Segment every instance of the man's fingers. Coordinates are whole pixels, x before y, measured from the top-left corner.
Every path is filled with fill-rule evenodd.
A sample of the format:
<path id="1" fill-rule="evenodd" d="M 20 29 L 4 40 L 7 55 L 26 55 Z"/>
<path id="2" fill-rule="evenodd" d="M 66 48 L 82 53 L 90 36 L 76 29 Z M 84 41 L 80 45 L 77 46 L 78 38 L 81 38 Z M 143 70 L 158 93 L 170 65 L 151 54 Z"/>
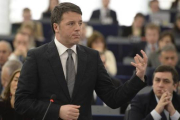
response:
<path id="1" fill-rule="evenodd" d="M 68 119 L 77 120 L 79 116 L 79 113 L 71 113 L 68 115 Z"/>
<path id="2" fill-rule="evenodd" d="M 138 64 L 139 62 L 138 57 L 136 55 L 134 58 L 135 63 Z"/>
<path id="3" fill-rule="evenodd" d="M 74 113 L 79 113 L 79 109 L 73 108 L 71 108 L 70 111 Z"/>
<path id="4" fill-rule="evenodd" d="M 147 63 L 148 59 L 148 58 L 146 54 L 142 49 L 141 52 L 142 53 L 144 62 Z"/>
<path id="5" fill-rule="evenodd" d="M 131 62 L 131 66 L 132 64 L 135 68 L 137 65 L 137 64 L 133 62 Z"/>
<path id="6" fill-rule="evenodd" d="M 142 57 L 138 54 L 136 54 L 137 57 L 140 63 L 144 63 L 144 61 Z"/>

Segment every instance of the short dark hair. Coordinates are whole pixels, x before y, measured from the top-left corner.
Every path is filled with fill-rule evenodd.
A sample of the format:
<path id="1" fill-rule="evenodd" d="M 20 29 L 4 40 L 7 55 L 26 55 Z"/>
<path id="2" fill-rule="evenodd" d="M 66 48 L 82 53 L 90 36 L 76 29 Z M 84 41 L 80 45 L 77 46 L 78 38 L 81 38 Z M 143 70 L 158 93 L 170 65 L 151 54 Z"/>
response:
<path id="1" fill-rule="evenodd" d="M 63 14 L 69 12 L 75 12 L 82 15 L 82 11 L 81 11 L 80 7 L 72 3 L 68 2 L 64 2 L 62 3 L 58 4 L 60 5 L 55 6 L 51 14 L 51 26 L 53 30 L 54 34 L 55 32 L 53 27 L 53 23 L 55 23 L 59 24 L 62 19 Z"/>
<path id="2" fill-rule="evenodd" d="M 163 32 L 162 32 L 159 38 L 159 41 L 162 41 L 163 38 L 167 36 L 169 36 L 171 39 L 172 44 L 176 45 L 175 44 L 175 40 L 174 36 L 171 31 L 165 31 Z"/>
<path id="3" fill-rule="evenodd" d="M 28 8 L 24 8 L 23 11 L 24 12 L 30 12 L 32 11 Z"/>
<path id="4" fill-rule="evenodd" d="M 159 68 L 158 66 L 154 72 L 154 74 L 158 72 L 170 72 L 172 75 L 174 84 L 178 83 L 179 81 L 179 77 L 178 73 L 174 67 L 165 65 L 160 65 Z"/>
<path id="5" fill-rule="evenodd" d="M 141 13 L 137 13 L 134 18 L 135 19 L 138 17 L 145 18 L 145 16 Z"/>

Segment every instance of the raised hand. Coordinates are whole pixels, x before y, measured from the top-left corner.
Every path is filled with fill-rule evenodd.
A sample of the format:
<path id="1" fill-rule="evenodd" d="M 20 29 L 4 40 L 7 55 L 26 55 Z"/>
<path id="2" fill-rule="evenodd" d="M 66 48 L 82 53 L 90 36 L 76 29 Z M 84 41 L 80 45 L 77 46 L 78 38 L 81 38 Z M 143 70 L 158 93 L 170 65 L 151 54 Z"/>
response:
<path id="1" fill-rule="evenodd" d="M 142 49 L 141 52 L 143 56 L 143 59 L 140 55 L 136 54 L 135 58 L 134 56 L 135 63 L 133 62 L 130 63 L 135 67 L 136 67 L 136 74 L 143 82 L 144 80 L 144 78 L 147 66 L 148 58 L 146 54 Z"/>

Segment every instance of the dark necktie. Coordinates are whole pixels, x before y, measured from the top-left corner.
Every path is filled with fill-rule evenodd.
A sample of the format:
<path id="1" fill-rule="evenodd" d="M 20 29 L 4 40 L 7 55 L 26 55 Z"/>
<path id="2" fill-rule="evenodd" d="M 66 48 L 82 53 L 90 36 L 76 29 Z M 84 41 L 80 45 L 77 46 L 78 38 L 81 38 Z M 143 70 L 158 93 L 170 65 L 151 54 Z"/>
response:
<path id="1" fill-rule="evenodd" d="M 167 120 L 167 118 L 164 112 L 164 110 L 161 114 L 161 118 L 162 116 L 161 120 Z"/>
<path id="2" fill-rule="evenodd" d="M 74 86 L 76 73 L 75 72 L 75 67 L 74 62 L 72 56 L 73 51 L 71 49 L 67 49 L 68 55 L 68 57 L 66 63 L 66 76 L 67 84 L 70 96 L 71 98 L 72 96 Z"/>

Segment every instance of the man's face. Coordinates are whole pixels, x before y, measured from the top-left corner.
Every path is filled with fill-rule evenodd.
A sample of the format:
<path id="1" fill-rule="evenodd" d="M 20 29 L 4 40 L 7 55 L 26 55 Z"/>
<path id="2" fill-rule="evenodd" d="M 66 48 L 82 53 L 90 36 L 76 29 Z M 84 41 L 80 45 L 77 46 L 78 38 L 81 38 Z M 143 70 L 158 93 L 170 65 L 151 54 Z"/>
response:
<path id="1" fill-rule="evenodd" d="M 159 11 L 159 2 L 157 1 L 155 1 L 151 3 L 150 7 L 152 12 L 154 13 Z"/>
<path id="2" fill-rule="evenodd" d="M 108 7 L 110 0 L 102 0 L 103 7 L 108 8 Z"/>
<path id="3" fill-rule="evenodd" d="M 175 67 L 178 61 L 178 57 L 176 52 L 172 51 L 163 51 L 162 53 L 161 51 L 160 60 L 161 64 L 164 65 L 168 65 L 174 67 Z"/>
<path id="4" fill-rule="evenodd" d="M 57 40 L 67 47 L 71 47 L 76 44 L 80 41 L 81 34 L 82 18 L 81 14 L 79 14 L 75 12 L 67 12 L 63 14 L 61 22 L 58 24 L 54 23 L 53 25 L 54 27 L 55 33 Z"/>
<path id="5" fill-rule="evenodd" d="M 163 39 L 159 41 L 159 48 L 161 49 L 165 46 L 172 43 L 171 38 L 170 36 L 166 36 L 162 38 Z"/>
<path id="6" fill-rule="evenodd" d="M 1 42 L 0 45 L 0 64 L 1 66 L 5 64 L 4 63 L 8 60 L 8 58 L 11 53 L 9 46 L 5 43 Z"/>
<path id="7" fill-rule="evenodd" d="M 10 78 L 9 73 L 8 69 L 9 70 L 8 68 L 3 68 L 1 72 L 1 83 L 3 87 L 6 87 L 8 83 Z"/>
<path id="8" fill-rule="evenodd" d="M 171 73 L 169 72 L 159 72 L 155 73 L 153 80 L 153 90 L 156 96 L 160 99 L 163 93 L 163 90 L 166 90 L 170 92 L 171 93 L 173 93 L 173 90 L 176 90 L 177 84 L 174 84 L 173 79 L 173 77 Z"/>
<path id="9" fill-rule="evenodd" d="M 15 39 L 14 43 L 13 44 L 15 49 L 16 49 L 20 46 L 22 46 L 26 48 L 27 50 L 29 46 L 29 36 L 20 34 L 18 34 Z"/>
<path id="10" fill-rule="evenodd" d="M 146 29 L 145 38 L 146 36 L 146 41 L 151 44 L 153 44 L 157 43 L 159 37 L 159 33 L 158 30 L 154 29 Z"/>

